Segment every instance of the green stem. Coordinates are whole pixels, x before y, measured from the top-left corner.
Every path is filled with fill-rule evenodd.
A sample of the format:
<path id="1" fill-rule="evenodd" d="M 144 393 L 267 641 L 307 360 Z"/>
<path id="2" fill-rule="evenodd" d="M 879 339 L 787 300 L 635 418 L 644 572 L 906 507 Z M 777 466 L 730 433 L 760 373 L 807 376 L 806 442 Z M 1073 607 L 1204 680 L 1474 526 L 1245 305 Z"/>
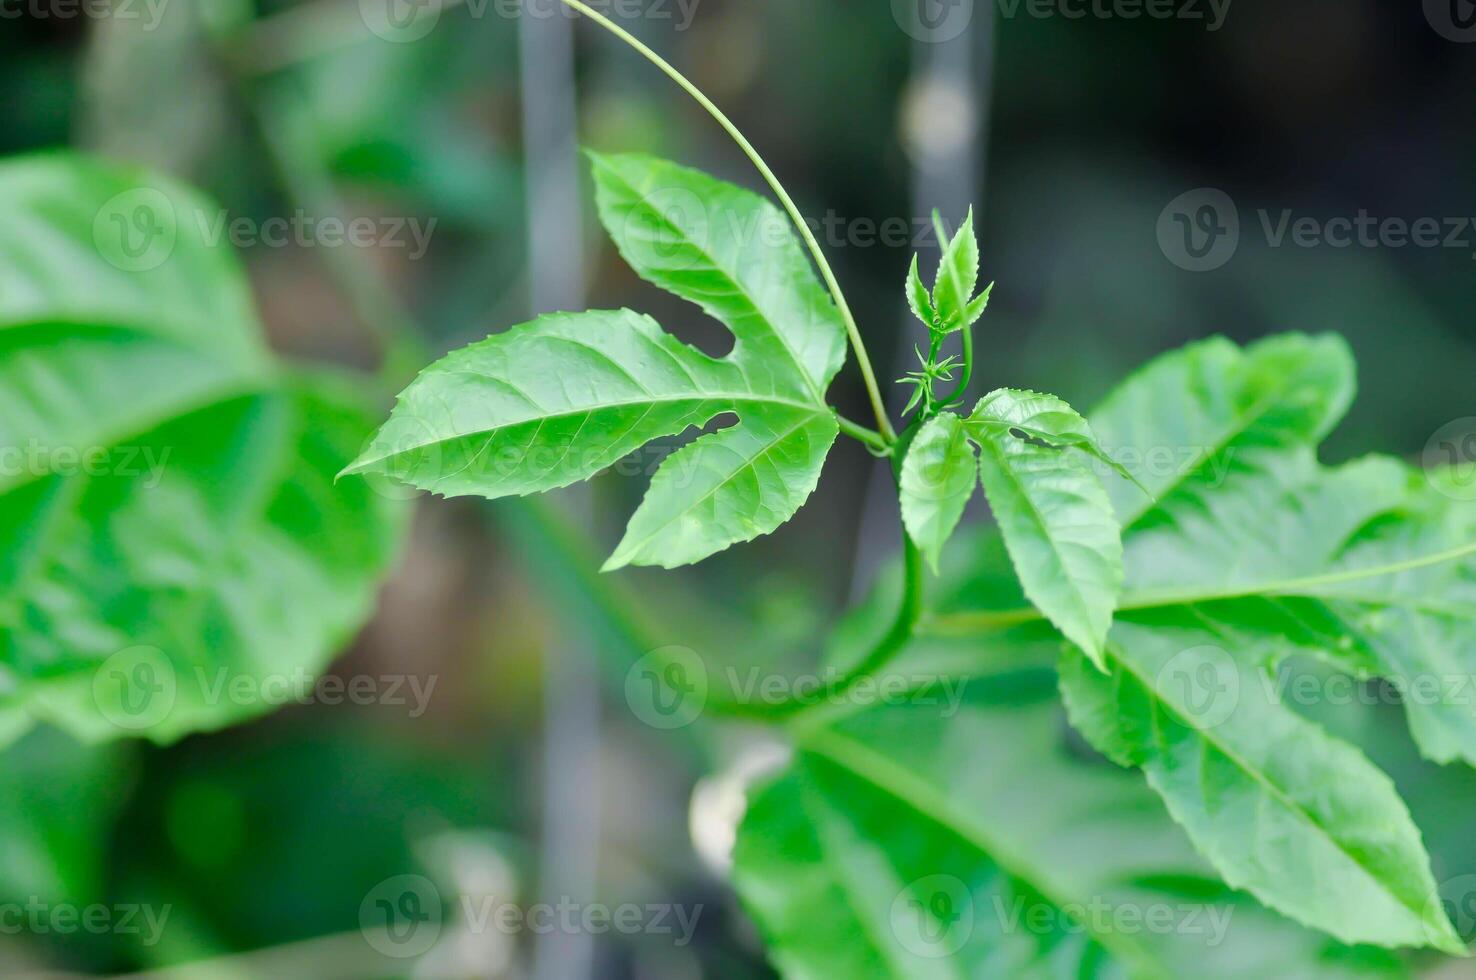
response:
<path id="1" fill-rule="evenodd" d="M 704 95 L 659 56 L 615 24 L 577 0 L 561 0 L 615 34 L 661 68 L 710 112 L 746 153 L 777 194 L 812 252 L 843 316 L 875 409 L 880 432 L 869 429 L 837 414 L 839 429 L 882 454 L 897 454 L 897 436 L 886 415 L 873 372 L 853 318 L 819 246 L 788 194 L 742 134 Z M 388 354 L 381 375 L 386 382 L 398 380 L 406 365 L 423 362 L 425 356 L 409 316 L 351 255 L 346 261 L 329 263 L 329 272 Z M 262 104 L 261 93 L 238 76 L 244 101 L 254 110 L 272 158 L 289 196 L 329 211 L 337 210 L 331 179 L 300 143 L 280 137 L 286 121 Z M 561 549 L 549 547 L 557 535 L 550 514 L 534 506 L 526 506 L 514 512 L 543 533 L 542 548 L 560 553 L 560 568 L 579 574 L 579 592 L 601 612 L 603 621 L 633 649 L 651 649 L 654 633 L 627 614 L 636 607 L 632 601 L 616 597 L 597 576 L 583 574 L 597 566 L 589 556 L 576 555 L 568 540 Z M 848 693 L 865 677 L 891 660 L 912 637 L 922 610 L 922 561 L 916 547 L 906 542 L 904 589 L 898 612 L 886 635 L 840 681 L 839 693 Z M 751 703 L 714 694 L 705 705 L 711 715 L 775 722 L 794 716 L 813 706 L 805 699 L 771 703 Z"/>
<path id="2" fill-rule="evenodd" d="M 1383 565 L 1348 569 L 1316 575 L 1209 591 L 1175 590 L 1147 590 L 1136 593 L 1124 593 L 1116 612 L 1129 612 L 1254 597 L 1314 594 L 1317 589 L 1417 570 L 1476 555 L 1476 540 L 1447 550 Z M 922 624 L 923 632 L 936 635 L 963 636 L 1044 620 L 1044 616 L 1033 607 L 1003 610 L 981 610 L 934 617 Z"/>
<path id="3" fill-rule="evenodd" d="M 891 447 L 880 433 L 852 421 L 836 412 L 836 419 L 841 432 L 865 444 L 869 447 L 883 454 L 890 454 Z"/>
<path id="4" fill-rule="evenodd" d="M 923 562 L 921 552 L 904 532 L 903 570 L 904 574 L 903 591 L 897 614 L 887 632 L 873 648 L 844 675 L 839 685 L 842 694 L 850 691 L 861 680 L 873 674 L 891 661 L 912 638 L 922 613 L 923 601 Z"/>
<path id="5" fill-rule="evenodd" d="M 606 17 L 579 0 L 561 0 L 564 4 L 581 13 L 634 49 L 679 85 L 725 130 L 757 169 L 781 203 L 814 259 L 841 315 L 866 386 L 881 437 L 889 444 L 896 438 L 885 408 L 872 366 L 855 320 L 834 273 L 808 224 L 790 196 L 758 152 L 730 119 L 699 89 L 666 60 L 638 39 Z"/>
<path id="6" fill-rule="evenodd" d="M 843 700 L 864 680 L 889 663 L 911 640 L 921 616 L 923 604 L 923 565 L 921 553 L 907 538 L 904 545 L 904 574 L 903 591 L 897 612 L 888 630 L 857 663 L 844 673 L 827 695 L 826 701 Z M 825 702 L 791 698 L 784 701 L 756 703 L 727 699 L 709 698 L 706 708 L 715 714 L 772 722 L 788 720 L 825 706 Z"/>
<path id="7" fill-rule="evenodd" d="M 962 356 L 963 362 L 960 378 L 954 391 L 949 397 L 940 403 L 940 407 L 946 407 L 964 398 L 972 377 L 974 354 L 972 331 L 972 326 L 965 325 L 962 329 Z"/>

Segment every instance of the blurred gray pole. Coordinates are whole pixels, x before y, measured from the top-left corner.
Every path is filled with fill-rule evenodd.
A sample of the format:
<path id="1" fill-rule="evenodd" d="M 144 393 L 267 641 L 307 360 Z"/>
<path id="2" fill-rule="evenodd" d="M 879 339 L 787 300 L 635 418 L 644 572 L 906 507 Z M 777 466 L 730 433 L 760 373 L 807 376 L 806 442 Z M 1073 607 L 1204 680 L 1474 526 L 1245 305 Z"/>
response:
<path id="1" fill-rule="evenodd" d="M 941 212 L 949 229 L 955 228 L 971 205 L 975 208 L 977 226 L 982 219 L 988 127 L 992 88 L 995 21 L 993 0 L 976 0 L 968 29 L 948 41 L 914 40 L 913 68 L 902 131 L 913 162 L 913 217 L 929 219 L 934 208 Z M 871 587 L 878 565 L 901 547 L 897 508 L 890 471 L 878 465 L 871 476 L 864 499 L 852 581 L 852 600 L 859 601 Z M 917 367 L 913 346 L 922 339 L 921 326 L 906 311 L 892 372 L 883 379 L 888 382 Z M 892 386 L 889 408 L 899 412 L 910 393 L 901 386 Z M 925 278 L 938 257 L 922 256 Z M 915 124 L 918 117 L 929 119 L 927 126 Z"/>
<path id="2" fill-rule="evenodd" d="M 584 286 L 572 19 L 547 5 L 525 6 L 519 21 L 526 208 L 530 298 L 534 314 L 581 308 Z M 599 755 L 601 715 L 600 689 L 592 658 L 582 655 L 589 641 L 572 622 L 559 623 L 559 635 L 546 649 L 542 776 L 542 819 L 538 891 L 542 901 L 557 904 L 561 898 L 584 905 L 595 901 L 601 822 Z M 536 939 L 533 969 L 534 980 L 578 980 L 593 977 L 594 937 L 577 931 L 567 935 L 556 930 Z M 576 498 L 574 519 L 588 522 L 587 502 Z"/>

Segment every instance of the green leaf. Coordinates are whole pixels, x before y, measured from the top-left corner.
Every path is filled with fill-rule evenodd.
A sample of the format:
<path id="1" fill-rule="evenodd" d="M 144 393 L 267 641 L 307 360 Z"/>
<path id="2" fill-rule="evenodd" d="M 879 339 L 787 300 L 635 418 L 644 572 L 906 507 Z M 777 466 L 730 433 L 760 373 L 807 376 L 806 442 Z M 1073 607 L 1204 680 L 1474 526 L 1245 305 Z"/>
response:
<path id="1" fill-rule="evenodd" d="M 0 534 L 1 658 L 16 686 L 10 702 L 90 740 L 139 734 L 166 743 L 194 730 L 217 728 L 261 713 L 291 697 L 346 642 L 371 611 L 377 577 L 392 557 L 401 510 L 362 483 L 335 487 L 333 477 L 370 431 L 366 412 L 330 385 L 319 380 L 298 389 L 237 399 L 182 417 L 129 440 L 145 463 L 132 473 L 48 477 L 6 497 L 5 506 L 20 518 L 23 541 Z"/>
<path id="2" fill-rule="evenodd" d="M 45 460 L 60 449 L 64 460 L 87 451 L 96 452 L 166 419 L 270 383 L 271 364 L 261 344 L 244 277 L 226 248 L 211 246 L 206 237 L 220 209 L 172 181 L 136 169 L 106 167 L 77 156 L 49 155 L 12 160 L 0 167 L 0 446 L 12 447 L 0 467 L 0 493 L 45 475 Z"/>
<path id="3" fill-rule="evenodd" d="M 261 713 L 272 705 L 262 681 L 315 673 L 367 617 L 374 589 L 395 550 L 403 509 L 360 486 L 334 489 L 333 476 L 368 436 L 368 421 L 354 394 L 337 380 L 283 374 L 265 353 L 240 271 L 228 249 L 209 238 L 221 211 L 165 179 L 55 155 L 0 166 L 0 370 L 0 505 L 8 515 L 0 531 L 0 713 L 10 734 L 41 718 L 91 739 L 141 735 L 163 742 Z"/>
<path id="4" fill-rule="evenodd" d="M 936 571 L 943 547 L 955 530 L 974 491 L 978 464 L 961 420 L 953 413 L 945 412 L 924 423 L 908 448 L 900 474 L 900 500 L 903 523 L 910 537 Z"/>
<path id="5" fill-rule="evenodd" d="M 629 564 L 656 564 L 668 569 L 695 562 L 729 546 L 773 531 L 796 513 L 815 488 L 824 460 L 839 431 L 833 414 L 784 408 L 770 410 L 753 409 L 742 414 L 743 424 L 702 437 L 670 456 L 657 471 L 647 494 L 628 525 L 626 534 L 603 569 L 608 571 Z"/>
<path id="6" fill-rule="evenodd" d="M 1091 414 L 1091 424 L 1106 452 L 1133 473 L 1151 495 L 1151 500 L 1127 482 L 1109 475 L 1108 488 L 1125 529 L 1179 494 L 1191 499 L 1216 491 L 1232 475 L 1268 454 L 1315 446 L 1344 415 L 1356 391 L 1352 357 L 1345 342 L 1337 336 L 1286 334 L 1243 348 L 1223 338 L 1212 338 L 1156 359 L 1127 379 Z"/>
<path id="7" fill-rule="evenodd" d="M 966 422 L 970 430 L 1017 431 L 1032 439 L 1055 446 L 1080 449 L 1111 468 L 1126 479 L 1137 482 L 1133 474 L 1103 450 L 1087 422 L 1068 404 L 1057 396 L 1016 389 L 998 389 L 980 399 Z M 1147 493 L 1147 488 L 1138 483 L 1139 488 Z"/>
<path id="8" fill-rule="evenodd" d="M 748 371 L 754 388 L 822 405 L 826 388 L 841 366 L 845 355 L 845 328 L 837 309 L 817 279 L 784 214 L 764 197 L 697 171 L 646 155 L 591 155 L 600 219 L 626 261 L 644 279 L 698 306 L 732 330 L 736 344 L 730 359 Z"/>
<path id="9" fill-rule="evenodd" d="M 1141 767 L 1180 824 L 1231 886 L 1249 891 L 1271 908 L 1343 940 L 1389 946 L 1434 946 L 1458 956 L 1465 952 L 1441 905 L 1420 836 L 1392 782 L 1355 748 L 1332 738 L 1273 699 L 1244 651 L 1228 652 L 1219 633 L 1205 629 L 1191 609 L 1122 614 L 1108 648 L 1110 674 L 1106 676 L 1069 651 L 1062 663 L 1062 688 L 1073 722 L 1092 744 L 1121 764 Z"/>
<path id="10" fill-rule="evenodd" d="M 1140 606 L 1193 608 L 1207 626 L 1241 647 L 1254 646 L 1272 661 L 1297 653 L 1316 657 L 1359 677 L 1382 677 L 1401 691 L 1413 734 L 1425 755 L 1438 762 L 1476 761 L 1476 706 L 1466 689 L 1476 665 L 1463 640 L 1476 625 L 1476 507 L 1444 496 L 1399 461 L 1373 457 L 1333 469 L 1320 467 L 1304 456 L 1268 462 L 1199 507 L 1175 506 L 1169 514 L 1177 524 L 1156 524 L 1128 537 L 1129 563 Z"/>
<path id="11" fill-rule="evenodd" d="M 984 489 L 1027 598 L 1059 629 L 1099 664 L 1123 579 L 1121 533 L 1102 482 L 1079 454 L 1022 440 L 1003 427 L 980 425 L 970 430 L 980 447 L 980 471 Z M 1006 391 L 986 400 L 998 413 L 1034 420 L 1028 401 Z"/>
<path id="12" fill-rule="evenodd" d="M 75 155 L 49 154 L 13 159 L 0 166 L 0 330 L 43 325 L 115 330 L 168 339 L 190 348 L 216 354 L 252 374 L 268 364 L 246 279 L 224 238 L 222 208 L 169 178 L 142 170 L 97 162 Z"/>
<path id="13" fill-rule="evenodd" d="M 1176 405 L 1196 401 L 1159 383 L 1192 358 L 1198 390 L 1240 386 L 1248 376 L 1265 379 L 1256 419 L 1221 451 L 1198 454 L 1126 535 L 1129 605 L 1187 606 L 1237 646 L 1252 644 L 1271 659 L 1297 653 L 1315 656 L 1358 676 L 1386 678 L 1409 695 L 1402 700 L 1422 752 L 1437 762 L 1476 761 L 1476 700 L 1462 692 L 1476 666 L 1463 639 L 1476 625 L 1476 505 L 1441 489 L 1438 473 L 1427 479 L 1396 460 L 1371 457 L 1336 469 L 1317 465 L 1313 447 L 1338 418 L 1354 385 L 1350 358 L 1340 340 L 1290 335 L 1237 351 L 1219 341 L 1164 358 L 1111 398 L 1093 423 L 1109 445 L 1130 429 L 1143 444 L 1167 444 L 1182 432 L 1177 414 L 1163 410 L 1157 431 L 1146 420 L 1153 397 Z M 1224 401 L 1218 419 L 1197 410 L 1203 429 L 1227 430 L 1238 414 Z M 1267 372 L 1277 363 L 1303 383 L 1278 385 Z M 1149 480 L 1165 486 L 1159 473 L 1144 473 Z"/>
<path id="14" fill-rule="evenodd" d="M 906 287 L 906 293 L 909 306 L 914 315 L 931 331 L 934 327 L 937 316 L 929 293 L 921 280 L 918 255 L 914 254 L 909 271 Z"/>
<path id="15" fill-rule="evenodd" d="M 436 493 L 494 498 L 547 491 L 589 478 L 657 437 L 674 436 L 733 412 L 738 424 L 698 439 L 665 459 L 607 567 L 686 564 L 771 531 L 792 517 L 812 491 L 839 428 L 823 394 L 844 356 L 844 326 L 777 209 L 753 193 L 647 156 L 593 157 L 600 216 L 622 253 L 640 275 L 697 305 L 729 326 L 736 340 L 732 353 L 716 360 L 675 339 L 648 317 L 628 311 L 548 315 L 452 353 L 424 371 L 400 397 L 391 418 L 347 473 L 378 473 Z"/>
<path id="16" fill-rule="evenodd" d="M 765 938 L 774 964 L 786 978 L 1053 977 L 1362 977 L 1406 975 L 1395 958 L 1378 950 L 1344 948 L 1264 910 L 1216 880 L 1141 781 L 1072 754 L 1062 740 L 1059 708 L 1050 702 L 1050 674 L 972 677 L 962 702 L 949 702 L 938 689 L 915 691 L 917 703 L 856 710 L 832 727 L 801 733 L 798 754 L 790 770 L 752 795 L 735 850 L 734 883 Z"/>
<path id="17" fill-rule="evenodd" d="M 1282 689 L 1277 666 L 1291 654 L 1310 655 L 1357 677 L 1388 677 L 1401 691 L 1421 751 L 1438 760 L 1476 759 L 1476 713 L 1464 691 L 1476 665 L 1464 652 L 1476 610 L 1476 509 L 1395 460 L 1371 458 L 1330 469 L 1317 463 L 1313 447 L 1344 410 L 1353 382 L 1345 345 L 1334 339 L 1287 335 L 1242 350 L 1222 340 L 1194 346 L 1153 363 L 1113 394 L 1091 423 L 1104 446 L 1140 450 L 1134 472 L 1161 494 L 1149 503 L 1119 480 L 1119 512 L 1133 523 L 1123 534 L 1125 585 L 1108 645 L 1110 678 L 1100 679 L 1074 662 L 1070 681 L 1076 719 L 1097 745 L 1121 761 L 1144 766 L 1218 868 L 1288 914 L 1357 940 L 1456 947 L 1442 915 L 1428 909 L 1427 864 L 1398 801 L 1366 762 L 1297 718 L 1294 708 L 1332 699 L 1328 690 Z M 1013 631 L 1028 620 L 1029 610 L 980 607 L 977 595 L 964 602 L 976 611 L 937 617 L 938 629 Z M 1327 890 L 1308 893 L 1309 875 L 1353 876 L 1345 890 L 1386 891 L 1373 920 L 1329 903 Z M 1337 845 L 1365 836 L 1364 816 L 1388 830 L 1385 846 L 1399 861 L 1355 866 L 1362 853 L 1338 857 Z M 1229 721 L 1193 713 L 1190 684 L 1238 690 L 1241 704 Z M 1246 841 L 1257 819 L 1230 804 L 1264 800 L 1255 806 L 1275 809 L 1279 836 Z M 1269 848 L 1320 831 L 1332 833 L 1328 841 L 1302 843 L 1310 865 L 1283 860 Z M 1172 471 L 1148 467 L 1152 450 L 1196 441 L 1196 451 L 1161 455 Z M 1192 755 L 1198 776 L 1185 781 L 1183 762 Z M 1347 785 L 1348 799 L 1327 788 Z"/>
<path id="18" fill-rule="evenodd" d="M 971 324 L 970 308 L 978 278 L 979 264 L 979 250 L 973 227 L 973 214 L 972 208 L 950 241 L 940 217 L 935 211 L 934 222 L 943 253 L 934 287 L 933 302 L 936 309 L 935 323 L 939 332 L 945 334 L 954 332 Z"/>
<path id="19" fill-rule="evenodd" d="M 971 326 L 981 318 L 986 310 L 995 284 L 991 282 L 980 295 L 970 302 L 966 310 L 964 320 L 966 325 Z"/>

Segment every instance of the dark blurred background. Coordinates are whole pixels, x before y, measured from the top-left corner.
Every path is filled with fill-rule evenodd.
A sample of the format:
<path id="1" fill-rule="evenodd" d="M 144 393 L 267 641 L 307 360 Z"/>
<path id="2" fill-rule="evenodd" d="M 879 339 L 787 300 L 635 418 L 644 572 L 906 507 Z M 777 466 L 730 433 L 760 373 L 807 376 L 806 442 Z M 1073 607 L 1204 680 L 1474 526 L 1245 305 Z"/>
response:
<path id="1" fill-rule="evenodd" d="M 1376 450 L 1417 458 L 1440 426 L 1470 414 L 1476 333 L 1476 128 L 1476 10 L 1469 1 L 1181 0 L 1154 17 L 1129 0 L 981 3 L 897 0 L 630 0 L 596 5 L 665 55 L 733 116 L 814 220 L 886 382 L 912 366 L 901 286 L 912 251 L 934 252 L 926 216 L 936 205 L 953 225 L 974 205 L 994 301 L 980 329 L 979 393 L 1002 383 L 1057 392 L 1084 407 L 1152 354 L 1217 332 L 1242 340 L 1284 330 L 1343 332 L 1361 362 L 1361 396 L 1326 457 Z M 803 664 L 815 659 L 818 639 L 897 541 L 870 456 L 850 442 L 834 454 L 815 499 L 784 532 L 680 573 L 625 571 L 611 587 L 640 607 L 639 624 L 603 614 L 579 579 L 614 544 L 656 458 L 552 499 L 550 510 L 427 499 L 376 620 L 334 667 L 345 676 L 407 673 L 436 682 L 422 715 L 403 705 L 293 707 L 250 724 L 160 749 L 128 744 L 84 749 L 43 731 L 21 740 L 0 763 L 0 885 L 6 899 L 168 903 L 172 922 L 157 944 L 129 936 L 0 934 L 0 973 L 138 971 L 209 960 L 194 976 L 358 976 L 360 905 L 382 881 L 404 873 L 454 879 L 461 890 L 547 896 L 561 866 L 604 902 L 675 903 L 704 910 L 691 944 L 651 935 L 586 937 L 563 949 L 490 931 L 437 947 L 441 970 L 478 962 L 477 976 L 561 976 L 553 962 L 600 977 L 767 977 L 761 947 L 721 878 L 735 780 L 701 776 L 752 766 L 763 739 L 742 729 L 656 731 L 637 720 L 620 695 L 626 664 L 652 645 L 686 644 L 721 662 Z M 369 216 L 430 230 L 423 250 L 386 240 L 370 248 L 256 242 L 243 250 L 265 323 L 279 350 L 304 358 L 375 367 L 374 329 L 411 323 L 431 355 L 529 318 L 559 274 L 530 255 L 527 119 L 559 119 L 572 84 L 580 144 L 657 153 L 759 188 L 753 169 L 707 115 L 645 61 L 587 22 L 576 23 L 573 78 L 552 60 L 526 89 L 528 48 L 514 3 L 461 3 L 397 29 L 369 2 L 254 0 L 0 0 L 0 152 L 10 155 L 70 146 L 167 170 L 203 188 L 234 218 Z M 689 307 L 635 280 L 597 230 L 581 173 L 582 227 L 551 232 L 589 306 L 639 308 L 708 350 L 724 350 L 724 334 Z M 868 417 L 853 365 L 832 393 L 851 418 Z M 1423 219 L 1438 221 L 1437 243 L 1398 231 Z M 574 846 L 549 827 L 587 829 Z"/>

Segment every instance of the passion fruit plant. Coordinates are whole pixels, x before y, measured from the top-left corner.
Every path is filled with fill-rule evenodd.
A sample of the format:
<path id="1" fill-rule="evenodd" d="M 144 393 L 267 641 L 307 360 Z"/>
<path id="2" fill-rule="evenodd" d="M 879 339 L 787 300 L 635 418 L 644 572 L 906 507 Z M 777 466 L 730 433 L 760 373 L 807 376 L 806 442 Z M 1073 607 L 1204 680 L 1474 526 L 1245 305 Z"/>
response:
<path id="1" fill-rule="evenodd" d="M 972 332 L 988 305 L 971 218 L 947 237 L 931 289 L 913 259 L 904 294 L 926 333 L 905 427 L 894 432 L 845 296 L 792 200 L 742 135 L 670 66 L 626 36 L 713 112 L 754 161 L 787 215 L 758 195 L 664 161 L 641 156 L 591 156 L 600 220 L 636 273 L 728 325 L 736 342 L 728 357 L 710 358 L 631 310 L 548 315 L 453 353 L 426 369 L 403 394 L 381 434 L 347 472 L 384 474 L 427 491 L 494 498 L 549 490 L 588 478 L 649 441 L 736 414 L 737 423 L 700 436 L 665 461 L 606 566 L 688 564 L 777 529 L 808 499 L 841 432 L 891 461 L 907 540 L 896 616 L 887 628 L 857 627 L 833 655 L 849 690 L 917 663 L 971 678 L 962 716 L 896 706 L 807 711 L 789 704 L 745 707 L 784 719 L 796 752 L 790 770 L 754 795 L 736 846 L 735 881 L 787 976 L 1362 975 L 1403 969 L 1373 947 L 1466 951 L 1444 908 L 1419 831 L 1386 774 L 1281 699 L 1275 678 L 1294 655 L 1401 689 L 1470 671 L 1464 649 L 1476 608 L 1476 512 L 1438 491 L 1443 477 L 1375 456 L 1334 468 L 1319 464 L 1316 449 L 1354 397 L 1353 359 L 1338 337 L 1283 335 L 1243 348 L 1216 338 L 1161 358 L 1128 379 L 1087 420 L 1055 395 L 1002 388 L 959 410 L 976 358 Z M 1407 699 L 1409 726 L 1424 755 L 1439 762 L 1476 762 L 1476 717 L 1467 698 Z M 1163 809 L 1066 749 L 1048 695 L 1020 675 L 1052 660 L 1070 725 L 1112 763 L 1139 771 Z M 996 518 L 997 532 L 968 539 L 969 558 L 925 601 L 923 559 L 936 568 L 978 483 Z M 825 400 L 849 339 L 876 416 L 874 430 L 842 418 Z M 1234 927 L 1214 935 L 1179 917 L 1168 930 L 1123 927 L 1133 908 L 1218 910 Z M 1141 464 L 1188 448 L 1192 457 L 1169 468 Z M 953 334 L 961 353 L 940 357 Z"/>
<path id="2" fill-rule="evenodd" d="M 365 616 L 403 528 L 403 508 L 346 473 L 387 479 L 444 495 L 522 496 L 585 481 L 647 443 L 735 416 L 666 459 L 605 566 L 684 566 L 778 529 L 808 500 L 841 433 L 891 466 L 906 537 L 899 570 L 835 632 L 824 657 L 842 678 L 840 705 L 706 698 L 706 713 L 769 722 L 794 748 L 787 770 L 754 789 L 734 847 L 733 880 L 781 971 L 789 977 L 1406 976 L 1402 947 L 1465 954 L 1412 817 L 1386 774 L 1283 697 L 1286 677 L 1339 676 L 1437 695 L 1404 698 L 1410 731 L 1424 756 L 1439 763 L 1476 763 L 1476 711 L 1443 681 L 1470 677 L 1476 598 L 1476 508 L 1447 490 L 1451 475 L 1376 456 L 1325 467 L 1316 450 L 1354 398 L 1354 362 L 1340 338 L 1288 334 L 1243 347 L 1215 338 L 1158 358 L 1083 416 L 1055 395 L 1005 388 L 963 404 L 977 356 L 973 333 L 988 305 L 971 217 L 948 235 L 930 288 L 914 258 L 903 289 L 923 329 L 904 426 L 893 427 L 845 296 L 797 207 L 747 139 L 674 68 L 583 3 L 565 0 L 635 46 L 696 97 L 739 142 L 780 202 L 653 157 L 590 155 L 600 219 L 635 272 L 724 323 L 735 339 L 727 357 L 709 357 L 632 310 L 549 314 L 451 353 L 419 374 L 372 440 L 366 410 L 339 377 L 286 366 L 267 354 L 238 265 L 185 216 L 211 212 L 192 192 L 162 178 L 57 155 L 7 164 L 0 181 L 0 443 L 44 451 L 0 478 L 0 611 L 5 735 L 46 720 L 92 738 L 143 735 L 165 742 L 266 710 L 272 699 L 222 700 L 191 679 L 222 669 L 227 680 L 322 665 Z M 875 416 L 874 429 L 842 417 L 826 399 L 850 344 Z M 63 463 L 65 447 L 173 457 L 160 474 Z M 875 699 L 862 692 L 898 682 L 909 695 L 965 683 L 956 712 L 926 697 Z M 995 515 L 994 530 L 957 531 L 977 484 Z"/>

